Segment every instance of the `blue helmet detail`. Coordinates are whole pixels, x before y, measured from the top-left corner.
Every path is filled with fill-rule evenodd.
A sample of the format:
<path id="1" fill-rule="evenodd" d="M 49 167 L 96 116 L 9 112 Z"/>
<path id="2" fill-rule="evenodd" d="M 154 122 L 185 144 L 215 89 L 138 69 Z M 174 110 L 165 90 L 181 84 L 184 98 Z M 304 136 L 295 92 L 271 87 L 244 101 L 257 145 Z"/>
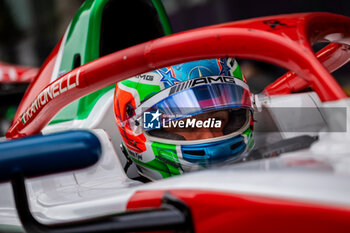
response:
<path id="1" fill-rule="evenodd" d="M 220 75 L 228 76 L 232 75 L 230 73 L 230 68 L 227 63 L 228 62 L 228 58 L 221 58 L 220 61 L 221 68 L 220 73 Z"/>
<path id="2" fill-rule="evenodd" d="M 171 86 L 176 84 L 180 82 L 174 75 L 172 69 L 170 68 L 163 68 L 156 71 L 161 75 L 161 82 L 164 82 L 164 85 L 167 86 Z"/>
<path id="3" fill-rule="evenodd" d="M 229 68 L 226 64 L 226 58 L 222 59 L 212 59 L 206 60 L 196 61 L 175 65 L 171 67 L 168 67 L 157 70 L 156 72 L 161 75 L 161 82 L 163 82 L 165 88 L 172 86 L 178 83 L 203 76 L 227 75 L 228 75 Z"/>
<path id="4" fill-rule="evenodd" d="M 224 140 L 213 142 L 200 144 L 190 145 L 182 145 L 181 148 L 183 158 L 189 162 L 198 163 L 202 165 L 208 163 L 214 163 L 219 161 L 223 161 L 229 158 L 232 159 L 239 158 L 241 154 L 245 151 L 246 145 L 243 135 L 237 135 L 237 136 Z"/>

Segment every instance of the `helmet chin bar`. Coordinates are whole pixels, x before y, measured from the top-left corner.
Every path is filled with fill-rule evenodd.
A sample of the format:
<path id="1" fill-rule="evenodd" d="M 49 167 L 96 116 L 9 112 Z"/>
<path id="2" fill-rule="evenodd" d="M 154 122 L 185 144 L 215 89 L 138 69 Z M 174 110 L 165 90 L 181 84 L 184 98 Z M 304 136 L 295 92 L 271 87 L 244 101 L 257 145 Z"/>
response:
<path id="1" fill-rule="evenodd" d="M 241 157 L 247 149 L 247 140 L 246 135 L 236 135 L 225 140 L 221 140 L 213 143 L 206 143 L 191 145 L 185 145 L 181 146 L 182 154 L 183 158 L 193 163 L 197 163 L 204 167 L 209 167 L 213 166 L 218 165 L 223 162 L 225 164 L 236 161 L 241 158 Z"/>

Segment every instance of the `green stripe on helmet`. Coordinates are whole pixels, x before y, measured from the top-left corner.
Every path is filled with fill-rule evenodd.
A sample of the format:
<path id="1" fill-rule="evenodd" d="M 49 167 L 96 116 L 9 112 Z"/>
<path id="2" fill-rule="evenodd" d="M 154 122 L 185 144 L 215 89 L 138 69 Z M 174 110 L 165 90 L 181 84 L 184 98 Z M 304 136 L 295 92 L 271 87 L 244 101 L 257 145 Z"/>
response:
<path id="1" fill-rule="evenodd" d="M 176 145 L 167 144 L 155 142 L 154 141 L 151 145 L 155 156 L 158 160 L 163 162 L 163 164 L 166 164 L 168 169 L 172 175 L 177 175 L 181 174 L 180 169 L 181 169 L 181 165 L 180 165 L 176 150 Z"/>
<path id="2" fill-rule="evenodd" d="M 125 80 L 121 82 L 124 85 L 130 88 L 133 88 L 138 92 L 140 99 L 141 102 L 149 98 L 153 95 L 159 92 L 160 92 L 161 89 L 159 85 L 155 85 L 145 84 L 129 80 Z"/>
<path id="3" fill-rule="evenodd" d="M 243 74 L 242 73 L 239 65 L 237 65 L 236 69 L 232 72 L 233 76 L 242 80 L 243 80 Z"/>
<path id="4" fill-rule="evenodd" d="M 248 146 L 248 150 L 249 150 L 253 148 L 255 144 L 253 136 L 253 132 L 251 127 L 248 127 L 247 130 L 246 130 L 242 133 L 247 136 L 248 141 L 247 146 Z"/>
<path id="5" fill-rule="evenodd" d="M 152 151 L 147 152 L 149 153 L 153 153 L 155 158 L 149 162 L 145 163 L 129 155 L 129 156 L 135 163 L 140 165 L 148 169 L 153 170 L 160 173 L 163 178 L 167 178 L 173 176 L 180 175 L 182 169 L 179 160 L 177 156 L 176 147 L 176 145 L 172 145 L 168 144 L 160 143 L 153 142 L 151 146 L 152 147 Z"/>

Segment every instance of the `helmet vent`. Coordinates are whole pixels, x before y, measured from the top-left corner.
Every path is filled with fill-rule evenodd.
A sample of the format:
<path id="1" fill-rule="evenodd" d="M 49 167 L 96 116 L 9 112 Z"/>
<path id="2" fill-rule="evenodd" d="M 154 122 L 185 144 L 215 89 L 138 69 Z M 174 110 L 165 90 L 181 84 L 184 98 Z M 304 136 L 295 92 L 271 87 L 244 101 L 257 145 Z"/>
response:
<path id="1" fill-rule="evenodd" d="M 241 146 L 243 142 L 244 141 L 239 141 L 241 142 L 238 142 L 232 145 L 231 145 L 230 149 L 231 147 L 231 150 L 233 150 Z"/>
<path id="2" fill-rule="evenodd" d="M 126 111 L 128 118 L 130 118 L 135 115 L 135 111 L 133 107 L 129 102 L 126 107 Z"/>
<path id="3" fill-rule="evenodd" d="M 200 155 L 204 156 L 205 155 L 205 151 L 203 150 L 185 150 L 182 152 L 187 154 L 194 155 Z"/>

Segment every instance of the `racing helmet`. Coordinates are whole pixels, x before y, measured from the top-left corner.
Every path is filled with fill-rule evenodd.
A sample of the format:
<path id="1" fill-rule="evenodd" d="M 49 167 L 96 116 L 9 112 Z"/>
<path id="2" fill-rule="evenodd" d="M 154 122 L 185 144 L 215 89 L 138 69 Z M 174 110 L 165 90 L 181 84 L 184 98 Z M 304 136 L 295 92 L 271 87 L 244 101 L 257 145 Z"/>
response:
<path id="1" fill-rule="evenodd" d="M 234 161 L 241 159 L 245 152 L 253 147 L 253 113 L 249 88 L 237 62 L 232 58 L 220 58 L 214 59 L 195 61 L 163 68 L 124 80 L 116 84 L 114 100 L 114 108 L 117 126 L 122 138 L 122 150 L 136 165 L 139 174 L 151 180 L 159 179 L 178 175 L 184 173 Z"/>

